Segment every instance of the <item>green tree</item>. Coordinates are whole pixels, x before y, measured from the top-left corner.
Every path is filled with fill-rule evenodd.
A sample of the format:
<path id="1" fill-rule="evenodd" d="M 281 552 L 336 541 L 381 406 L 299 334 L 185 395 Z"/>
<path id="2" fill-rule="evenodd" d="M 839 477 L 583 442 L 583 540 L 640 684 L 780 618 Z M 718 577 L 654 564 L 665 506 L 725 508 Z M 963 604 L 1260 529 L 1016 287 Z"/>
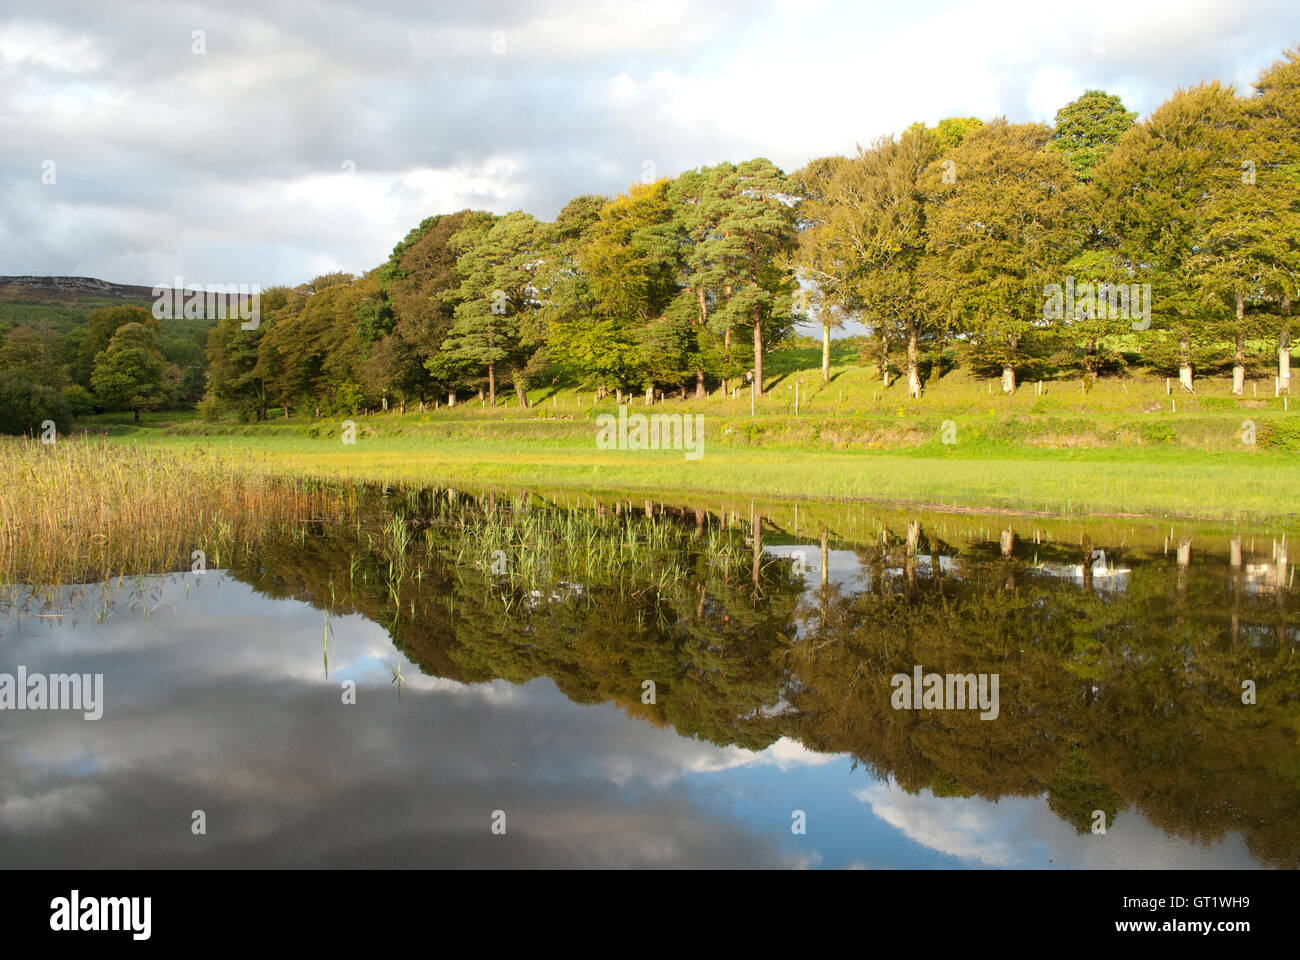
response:
<path id="1" fill-rule="evenodd" d="M 934 129 L 934 133 L 938 141 L 939 149 L 943 152 L 950 151 L 959 145 L 971 131 L 983 125 L 983 121 L 976 117 L 954 117 L 941 119 Z"/>
<path id="2" fill-rule="evenodd" d="M 1224 188 L 1225 158 L 1231 155 L 1240 115 L 1239 104 L 1231 89 L 1215 82 L 1176 92 L 1145 121 L 1127 131 L 1106 160 L 1092 170 L 1109 222 L 1108 229 L 1122 239 L 1122 257 L 1134 279 L 1151 283 L 1154 329 L 1170 334 L 1178 344 L 1178 375 L 1184 390 L 1193 391 L 1192 345 L 1207 338 L 1213 311 L 1197 278 L 1196 251 L 1206 238 L 1204 217 L 1210 197 Z"/>
<path id="3" fill-rule="evenodd" d="M 974 130 L 945 159 L 952 167 L 934 163 L 927 174 L 927 190 L 933 198 L 929 209 L 930 249 L 943 256 L 943 273 L 957 293 L 962 321 L 981 341 L 1002 369 L 1002 389 L 1009 394 L 1016 388 L 1016 366 L 1024 339 L 1042 323 L 1043 289 L 1061 278 L 1062 268 L 1079 244 L 1078 233 L 1066 190 L 1075 181 L 1060 156 L 1045 149 L 1052 133 L 1039 124 L 1012 125 L 1000 120 Z"/>
<path id="4" fill-rule="evenodd" d="M 1275 304 L 1273 331 L 1278 343 L 1278 371 L 1281 388 L 1289 391 L 1291 378 L 1292 303 L 1300 294 L 1300 227 L 1300 44 L 1284 52 L 1284 57 L 1265 70 L 1254 84 L 1256 94 L 1245 103 L 1249 131 L 1248 154 L 1243 160 L 1243 180 L 1254 179 L 1259 193 L 1252 207 L 1263 224 L 1267 247 L 1273 259 L 1272 282 L 1265 295 Z"/>
<path id="5" fill-rule="evenodd" d="M 137 422 L 141 410 L 154 410 L 163 405 L 167 395 L 164 382 L 165 360 L 154 345 L 153 332 L 143 324 L 132 322 L 118 328 L 106 348 L 96 356 L 91 375 L 91 385 L 98 403 L 108 410 L 131 410 Z"/>
<path id="6" fill-rule="evenodd" d="M 44 421 L 53 420 L 59 432 L 66 431 L 72 423 L 67 404 L 58 390 L 36 381 L 27 372 L 16 369 L 0 370 L 0 434 L 40 434 Z"/>
<path id="7" fill-rule="evenodd" d="M 1119 97 L 1100 90 L 1090 89 L 1057 111 L 1056 124 L 1050 145 L 1053 150 L 1058 151 L 1073 170 L 1078 181 L 1087 181 L 1091 179 L 1092 170 L 1108 156 L 1124 133 L 1134 124 L 1137 114 L 1126 109 Z"/>
<path id="8" fill-rule="evenodd" d="M 600 392 L 613 385 L 625 386 L 632 379 L 635 362 L 635 343 L 631 337 L 619 339 L 617 326 L 608 316 L 602 315 L 582 258 L 610 198 L 596 195 L 581 195 L 568 202 L 550 229 L 549 254 L 535 276 L 540 293 L 539 323 L 545 331 L 547 360 L 556 373 L 596 387 Z"/>
<path id="9" fill-rule="evenodd" d="M 466 374 L 462 364 L 449 362 L 438 354 L 452 327 L 460 279 L 456 272 L 456 254 L 449 242 L 471 211 L 466 210 L 427 218 L 395 247 L 388 261 L 378 271 L 379 286 L 386 292 L 394 317 L 390 333 L 376 343 L 368 361 L 368 379 L 406 399 L 425 398 L 438 391 L 454 391 L 455 385 Z"/>
<path id="10" fill-rule="evenodd" d="M 837 250 L 830 235 L 838 200 L 837 189 L 839 172 L 849 161 L 840 155 L 814 159 L 794 175 L 803 200 L 800 209 L 798 259 L 800 279 L 807 284 L 800 297 L 816 316 L 822 328 L 822 383 L 828 383 L 830 378 L 830 346 L 832 329 L 842 325 L 848 310 L 847 304 L 851 298 L 836 289 L 836 280 L 843 273 L 836 258 Z"/>
<path id="11" fill-rule="evenodd" d="M 589 349 L 623 355 L 619 385 L 632 386 L 631 380 L 642 379 L 641 385 L 652 390 L 655 380 L 679 380 L 684 374 L 691 349 L 666 312 L 677 292 L 678 252 L 674 227 L 674 211 L 669 198 L 669 180 L 662 179 L 650 184 L 637 184 L 602 208 L 599 219 L 592 224 L 577 255 L 594 301 L 594 316 L 605 342 L 588 340 Z"/>
<path id="12" fill-rule="evenodd" d="M 726 164 L 704 171 L 710 179 L 699 206 L 706 232 L 702 242 L 704 259 L 713 265 L 710 272 L 724 288 L 726 299 L 716 317 L 725 330 L 742 323 L 751 327 L 753 347 L 752 391 L 756 397 L 763 394 L 763 355 L 788 335 L 795 321 L 790 309 L 795 283 L 792 266 L 787 260 L 797 244 L 797 184 L 767 159 L 759 158 L 733 166 Z"/>
<path id="13" fill-rule="evenodd" d="M 487 373 L 490 404 L 495 405 L 497 374 L 501 368 L 508 370 L 521 406 L 527 407 L 527 380 L 534 355 L 542 346 L 542 328 L 539 318 L 530 316 L 541 306 L 533 279 L 545 259 L 547 233 L 542 224 L 528 214 L 519 211 L 500 217 L 479 213 L 469 214 L 450 242 L 457 255 L 457 272 L 461 281 L 456 293 L 455 321 L 442 347 L 454 359 L 466 361 Z"/>
<path id="14" fill-rule="evenodd" d="M 263 320 L 255 329 L 243 329 L 238 318 L 221 319 L 209 333 L 206 354 L 208 362 L 207 373 L 207 396 L 217 409 L 234 409 L 245 420 L 266 419 L 267 391 L 264 379 L 265 364 L 259 365 L 259 347 L 262 339 L 275 323 L 263 300 Z"/>
<path id="15" fill-rule="evenodd" d="M 1261 312 L 1265 299 L 1292 290 L 1294 271 L 1288 255 L 1294 244 L 1294 233 L 1288 233 L 1287 210 L 1276 202 L 1280 195 L 1274 176 L 1265 175 L 1271 189 L 1266 189 L 1249 173 L 1250 157 L 1261 153 L 1249 128 L 1243 103 L 1233 102 L 1234 114 L 1223 122 L 1220 162 L 1206 171 L 1207 190 L 1201 201 L 1200 235 L 1188 260 L 1189 268 L 1216 329 L 1234 344 L 1232 394 L 1244 395 L 1247 339 L 1266 333 Z"/>
<path id="16" fill-rule="evenodd" d="M 818 196 L 805 202 L 809 225 L 801 237 L 802 260 L 830 302 L 844 309 L 861 308 L 885 337 L 897 331 L 906 342 L 908 393 L 913 398 L 921 396 L 919 343 L 923 333 L 932 330 L 933 304 L 925 279 L 926 258 L 932 258 L 927 221 L 926 175 L 940 155 L 938 136 L 917 125 L 896 138 L 884 137 L 849 161 L 837 165 Z"/>
<path id="17" fill-rule="evenodd" d="M 70 372 L 73 381 L 87 387 L 92 387 L 90 379 L 95 360 L 99 353 L 106 349 L 117 330 L 128 323 L 138 323 L 157 332 L 161 330 L 161 326 L 148 309 L 138 306 L 122 305 L 96 309 L 89 313 L 86 331 L 79 344 L 76 356 L 72 363 Z"/>
<path id="18" fill-rule="evenodd" d="M 11 369 L 24 371 L 37 382 L 49 387 L 60 388 L 67 381 L 56 355 L 55 343 L 48 329 L 29 326 L 15 327 L 0 339 L 0 370 Z"/>

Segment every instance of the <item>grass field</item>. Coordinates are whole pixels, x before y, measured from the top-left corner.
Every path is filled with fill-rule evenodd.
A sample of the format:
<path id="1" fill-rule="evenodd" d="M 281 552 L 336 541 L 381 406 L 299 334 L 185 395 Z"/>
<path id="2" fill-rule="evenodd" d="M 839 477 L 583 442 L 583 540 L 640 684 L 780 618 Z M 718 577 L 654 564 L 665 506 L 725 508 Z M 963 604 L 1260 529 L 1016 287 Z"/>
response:
<path id="1" fill-rule="evenodd" d="M 792 498 L 849 498 L 1068 516 L 1097 514 L 1225 519 L 1260 519 L 1295 516 L 1300 499 L 1300 471 L 1292 458 L 1245 453 L 1197 455 L 1179 451 L 1010 451 L 1003 457 L 956 452 L 942 454 L 807 450 L 795 448 L 707 447 L 703 459 L 690 463 L 679 452 L 599 450 L 575 439 L 462 439 L 437 435 L 361 438 L 355 445 L 285 433 L 225 437 L 140 436 L 139 441 L 189 453 L 213 449 L 270 475 L 364 480 L 630 492 L 661 497 L 670 493 Z"/>
<path id="2" fill-rule="evenodd" d="M 1232 397 L 1227 378 L 1201 378 L 1193 395 L 1159 378 L 1105 378 L 1088 387 L 1079 382 L 1026 383 L 1011 397 L 960 369 L 929 385 L 921 401 L 909 400 L 900 381 L 885 386 L 847 350 L 837 357 L 829 384 L 821 384 L 816 350 L 783 350 L 773 354 L 766 396 L 754 404 L 743 390 L 734 398 L 716 391 L 703 401 L 671 397 L 648 408 L 642 395 L 626 398 L 630 412 L 699 413 L 704 417 L 704 456 L 692 462 L 679 451 L 599 450 L 595 416 L 618 410 L 613 397 L 594 405 L 592 392 L 552 387 L 533 391 L 528 409 L 520 410 L 513 393 L 493 409 L 473 398 L 455 406 L 315 418 L 273 410 L 268 421 L 244 424 L 230 418 L 212 424 L 189 414 L 152 414 L 135 426 L 127 415 L 91 418 L 80 426 L 125 441 L 188 452 L 217 450 L 261 473 L 303 477 L 581 490 L 793 498 L 841 498 L 1077 517 L 1099 515 L 1270 521 L 1300 516 L 1300 411 L 1273 393 L 1273 381 L 1248 381 L 1245 397 Z M 357 424 L 356 444 L 341 443 L 341 423 L 349 418 Z"/>

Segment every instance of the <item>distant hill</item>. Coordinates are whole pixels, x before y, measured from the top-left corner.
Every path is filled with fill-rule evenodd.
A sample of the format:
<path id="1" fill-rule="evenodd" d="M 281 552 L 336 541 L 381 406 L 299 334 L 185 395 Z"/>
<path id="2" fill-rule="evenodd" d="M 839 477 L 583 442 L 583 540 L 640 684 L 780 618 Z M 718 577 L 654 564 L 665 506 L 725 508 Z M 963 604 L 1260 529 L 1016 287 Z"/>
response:
<path id="1" fill-rule="evenodd" d="M 153 287 L 145 286 L 117 284 L 93 278 L 78 277 L 24 276 L 0 277 L 0 300 L 11 302 L 49 302 L 78 303 L 90 300 L 153 301 Z"/>

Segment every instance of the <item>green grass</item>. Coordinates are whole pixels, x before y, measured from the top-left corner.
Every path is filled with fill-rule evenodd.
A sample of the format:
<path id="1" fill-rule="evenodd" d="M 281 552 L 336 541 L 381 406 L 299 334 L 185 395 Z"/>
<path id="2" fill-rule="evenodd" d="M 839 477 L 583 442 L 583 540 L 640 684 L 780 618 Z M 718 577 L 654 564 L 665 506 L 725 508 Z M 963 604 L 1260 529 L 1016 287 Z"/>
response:
<path id="1" fill-rule="evenodd" d="M 520 410 L 512 393 L 495 410 L 474 398 L 449 408 L 357 414 L 358 443 L 340 443 L 342 415 L 318 419 L 295 414 L 286 420 L 276 408 L 265 423 L 207 422 L 188 414 L 148 414 L 139 426 L 121 414 L 82 425 L 111 437 L 186 450 L 220 450 L 269 472 L 290 476 L 511 487 L 789 498 L 842 498 L 1078 517 L 1098 514 L 1224 520 L 1273 520 L 1296 516 L 1300 497 L 1300 411 L 1273 396 L 1273 381 L 1248 381 L 1245 397 L 1231 396 L 1228 378 L 1200 378 L 1194 396 L 1156 377 L 1026 383 L 1011 397 L 961 368 L 928 385 L 922 400 L 910 400 L 902 380 L 885 385 L 849 351 L 837 351 L 828 384 L 820 383 L 819 351 L 800 348 L 772 354 L 766 396 L 753 404 L 743 388 L 735 398 L 716 390 L 704 400 L 674 398 L 647 408 L 642 395 L 629 398 L 630 412 L 701 413 L 705 418 L 705 455 L 688 462 L 680 452 L 602 451 L 595 448 L 596 414 L 617 411 L 613 396 L 594 406 L 592 392 L 561 386 L 533 390 L 530 409 Z M 1257 443 L 1242 443 L 1251 428 Z"/>
<path id="2" fill-rule="evenodd" d="M 707 433 L 704 458 L 688 462 L 680 452 L 597 450 L 593 430 L 586 442 L 569 436 L 468 439 L 445 435 L 360 437 L 355 445 L 283 432 L 221 437 L 137 435 L 137 441 L 185 452 L 218 451 L 229 461 L 246 463 L 262 472 L 297 477 L 628 492 L 662 497 L 668 493 L 790 498 L 848 498 L 1070 516 L 1101 514 L 1219 519 L 1274 519 L 1293 515 L 1300 500 L 1300 474 L 1293 457 L 1255 452 L 1209 454 L 1174 449 L 1030 450 L 1007 448 L 994 454 L 974 448 L 940 447 L 910 451 L 843 451 L 710 445 Z"/>

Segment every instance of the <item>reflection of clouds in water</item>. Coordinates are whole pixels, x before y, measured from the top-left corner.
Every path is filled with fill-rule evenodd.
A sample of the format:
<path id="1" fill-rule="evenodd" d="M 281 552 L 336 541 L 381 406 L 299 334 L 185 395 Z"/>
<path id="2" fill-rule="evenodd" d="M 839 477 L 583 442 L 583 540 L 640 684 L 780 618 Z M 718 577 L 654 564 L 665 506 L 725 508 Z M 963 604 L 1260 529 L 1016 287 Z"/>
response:
<path id="1" fill-rule="evenodd" d="M 874 814 L 917 843 L 979 866 L 1039 866 L 1137 869 L 1202 869 L 1241 868 L 1255 866 L 1239 835 L 1231 834 L 1220 841 L 1204 847 L 1174 838 L 1157 829 L 1131 809 L 1120 812 L 1104 836 L 1078 833 L 1049 809 L 1043 797 L 1004 797 L 995 802 L 976 797 L 937 797 L 928 791 L 910 795 L 891 779 L 852 792 L 855 799 L 869 806 Z"/>
<path id="2" fill-rule="evenodd" d="M 746 767 L 771 766 L 783 772 L 797 767 L 822 766 L 841 759 L 841 755 L 821 753 L 810 750 L 797 741 L 787 737 L 781 737 L 764 751 L 753 751 L 738 747 L 713 748 L 689 760 L 683 769 L 694 773 L 715 772 Z"/>
<path id="3" fill-rule="evenodd" d="M 827 549 L 827 579 L 830 584 L 836 586 L 841 596 L 849 596 L 870 591 L 872 584 L 872 569 L 861 562 L 855 551 Z M 815 596 L 820 589 L 821 554 L 819 542 L 802 544 L 765 545 L 763 551 L 765 555 L 796 561 L 801 560 L 804 567 L 805 597 Z M 960 578 L 960 566 L 956 558 L 944 555 L 937 556 L 940 573 L 946 577 Z M 930 578 L 932 569 L 931 556 L 927 553 L 919 553 L 915 559 L 914 574 L 923 579 Z M 896 579 L 906 575 L 902 567 L 889 567 L 882 570 L 886 580 Z"/>
<path id="4" fill-rule="evenodd" d="M 5 663 L 45 672 L 104 672 L 106 713 L 97 723 L 58 713 L 6 713 L 0 722 L 0 864 L 7 866 L 471 866 L 811 866 L 860 861 L 863 842 L 875 828 L 858 816 L 845 816 L 815 850 L 789 842 L 786 797 L 840 797 L 850 814 L 861 814 L 849 796 L 870 806 L 890 835 L 974 865 L 1147 866 L 1249 866 L 1251 860 L 1237 837 L 1204 849 L 1165 835 L 1133 813 L 1123 813 L 1106 838 L 1077 835 L 1038 798 L 981 799 L 910 796 L 889 782 L 851 789 L 845 756 L 818 753 L 785 736 L 760 752 L 687 738 L 626 715 L 619 707 L 572 704 L 548 677 L 516 685 L 503 680 L 469 684 L 425 675 L 396 651 L 384 629 L 358 615 L 331 618 L 329 679 L 323 677 L 323 612 L 296 601 L 268 599 L 244 584 L 214 573 L 150 585 L 152 615 L 115 611 L 107 629 L 89 617 L 30 629 L 0 622 Z M 901 839 L 898 853 L 877 848 L 874 864 L 912 865 L 918 855 Z M 849 551 L 832 551 L 832 568 L 852 578 L 858 562 Z M 189 817 L 194 808 L 208 812 L 209 836 L 192 838 Z M 507 811 L 508 837 L 492 838 L 488 819 L 494 809 Z M 357 705 L 341 703 L 341 682 L 357 680 Z M 400 659 L 404 680 L 401 702 L 389 680 Z"/>
<path id="5" fill-rule="evenodd" d="M 176 610 L 149 618 L 114 616 L 114 637 L 85 622 L 34 635 L 5 633 L 5 655 L 32 668 L 105 672 L 106 716 L 94 724 L 49 711 L 6 715 L 0 727 L 0 845 L 9 866 L 463 865 L 498 866 L 791 866 L 796 854 L 692 803 L 680 784 L 693 771 L 766 764 L 781 769 L 822 760 L 789 741 L 759 753 L 699 742 L 630 718 L 616 708 L 573 705 L 548 678 L 517 685 L 500 680 L 470 685 L 422 674 L 408 660 L 400 703 L 388 681 L 398 656 L 383 630 L 358 616 L 333 618 L 330 680 L 323 679 L 321 612 L 296 602 L 267 600 L 239 582 L 219 583 L 220 602 L 186 606 L 183 583 L 162 588 Z M 357 705 L 342 705 L 340 678 L 347 671 L 358 677 Z M 209 834 L 197 839 L 188 832 L 195 808 L 208 814 Z M 506 810 L 509 830 L 505 838 L 489 834 L 490 813 Z"/>

